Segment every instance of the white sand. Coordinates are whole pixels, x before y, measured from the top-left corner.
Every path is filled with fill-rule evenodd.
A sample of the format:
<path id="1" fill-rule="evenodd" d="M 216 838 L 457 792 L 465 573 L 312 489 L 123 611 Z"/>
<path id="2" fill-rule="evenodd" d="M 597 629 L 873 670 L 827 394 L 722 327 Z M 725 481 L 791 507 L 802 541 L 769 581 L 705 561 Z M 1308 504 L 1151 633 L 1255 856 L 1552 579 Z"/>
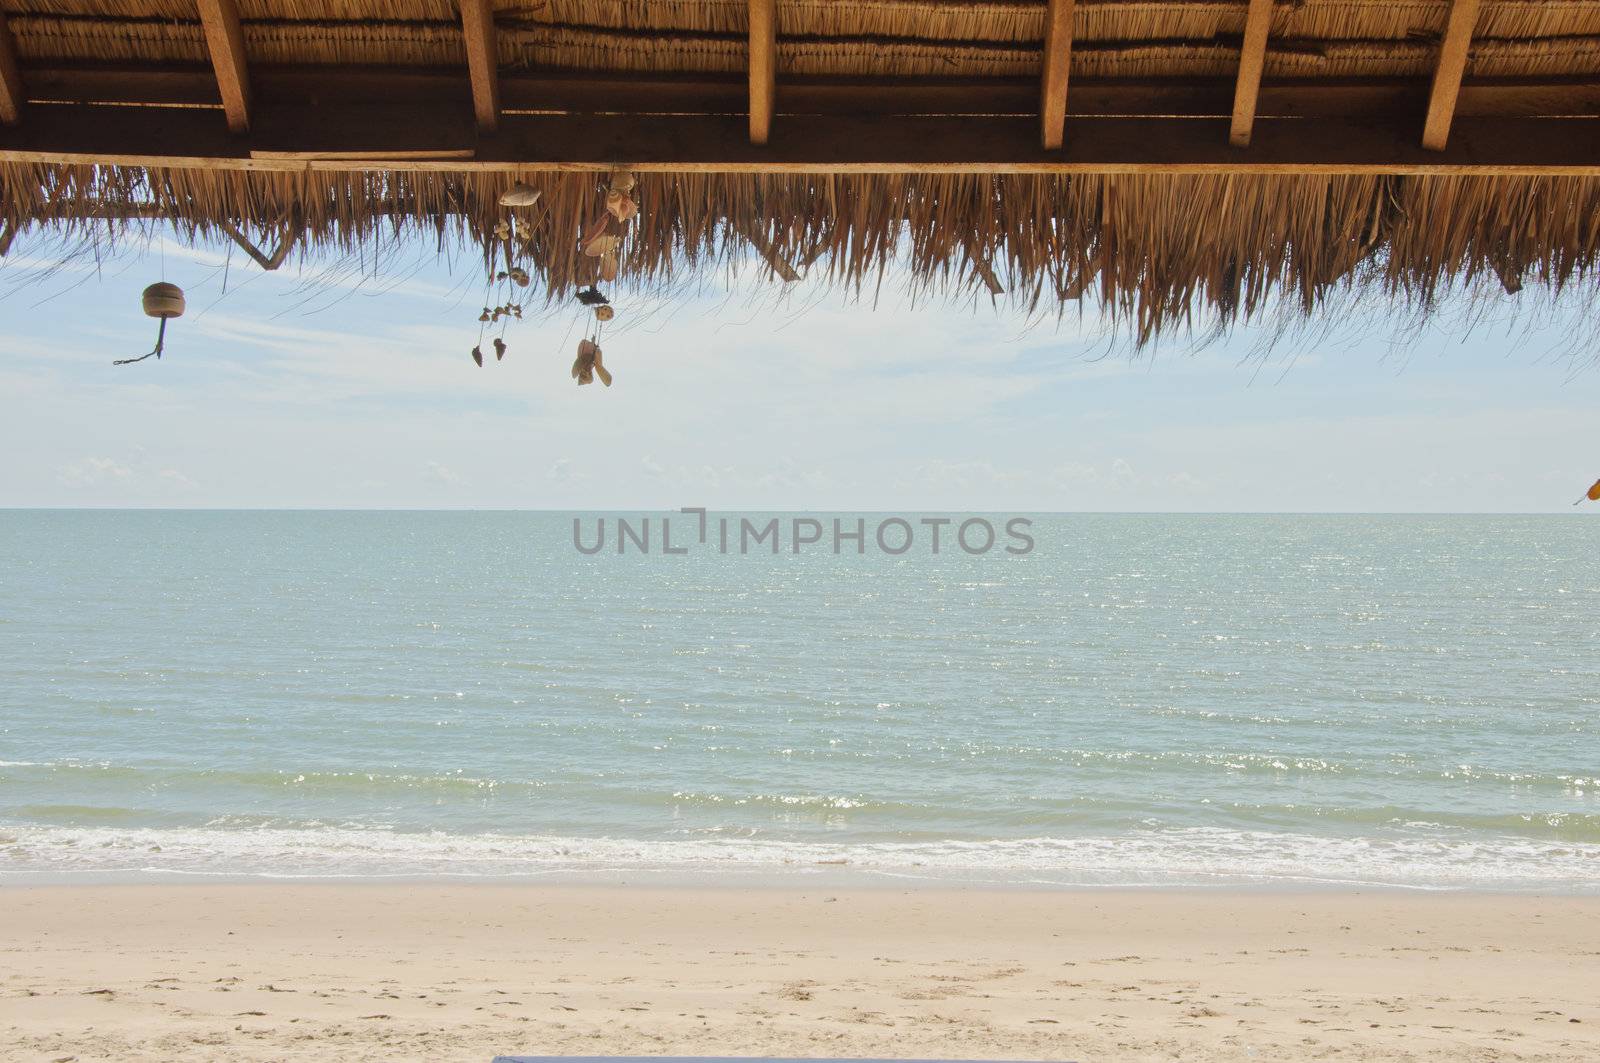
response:
<path id="1" fill-rule="evenodd" d="M 494 1053 L 986 1057 L 1116 1060 L 1595 1060 L 1600 1050 L 1600 899 L 1422 895 L 1020 892 L 999 891 L 380 885 L 229 885 L 6 888 L 0 891 L 0 1060 L 455 1060 L 485 1063 Z"/>

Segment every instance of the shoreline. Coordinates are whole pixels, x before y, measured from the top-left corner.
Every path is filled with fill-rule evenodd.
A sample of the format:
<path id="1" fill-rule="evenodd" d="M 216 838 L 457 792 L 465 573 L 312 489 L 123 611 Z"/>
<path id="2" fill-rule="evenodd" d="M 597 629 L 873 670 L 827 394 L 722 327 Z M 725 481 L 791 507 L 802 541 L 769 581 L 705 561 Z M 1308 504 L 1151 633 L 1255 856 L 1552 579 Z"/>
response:
<path id="1" fill-rule="evenodd" d="M 778 893 L 829 890 L 870 893 L 986 893 L 1107 896 L 1188 895 L 1243 898 L 1269 896 L 1340 898 L 1359 896 L 1572 899 L 1600 903 L 1600 881 L 1588 890 L 1566 890 L 1535 886 L 1523 888 L 1313 880 L 1242 883 L 1236 881 L 1200 882 L 1098 883 L 992 879 L 965 879 L 949 876 L 907 877 L 870 871 L 833 869 L 811 871 L 689 872 L 676 870 L 546 871 L 517 874 L 306 874 L 261 874 L 159 870 L 124 873 L 95 871 L 0 873 L 0 892 L 51 889 L 185 889 L 258 887 L 265 888 L 420 888 L 530 890 L 635 890 Z"/>
<path id="2" fill-rule="evenodd" d="M 1147 1060 L 1301 1059 L 1334 1051 L 1351 1060 L 1586 1060 L 1600 1015 L 1587 975 L 1600 957 L 1600 897 L 1377 891 L 862 889 L 812 882 L 790 888 L 528 883 L 355 883 L 317 882 L 0 886 L 0 1060 L 293 1060 L 421 1058 L 482 1063 L 497 1053 Z"/>

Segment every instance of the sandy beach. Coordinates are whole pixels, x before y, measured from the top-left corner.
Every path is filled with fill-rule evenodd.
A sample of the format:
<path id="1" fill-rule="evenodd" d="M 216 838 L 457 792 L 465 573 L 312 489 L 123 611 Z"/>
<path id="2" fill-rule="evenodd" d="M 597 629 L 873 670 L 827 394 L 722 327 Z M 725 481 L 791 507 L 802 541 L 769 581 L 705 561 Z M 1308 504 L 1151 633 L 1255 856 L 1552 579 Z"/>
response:
<path id="1" fill-rule="evenodd" d="M 11 887 L 0 892 L 0 1058 L 8 1060 L 487 1060 L 496 1053 L 973 1057 L 1102 1060 L 1183 1059 L 1590 1060 L 1600 1025 L 1600 899 L 1474 895 L 1115 892 L 479 885 L 325 885 Z"/>

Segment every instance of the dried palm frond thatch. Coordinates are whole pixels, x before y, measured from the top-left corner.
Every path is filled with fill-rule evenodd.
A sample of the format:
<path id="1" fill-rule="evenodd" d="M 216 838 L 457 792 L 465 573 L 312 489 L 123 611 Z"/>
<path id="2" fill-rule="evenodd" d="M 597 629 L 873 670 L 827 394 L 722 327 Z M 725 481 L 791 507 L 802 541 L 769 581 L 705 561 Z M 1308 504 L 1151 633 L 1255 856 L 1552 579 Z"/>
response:
<path id="1" fill-rule="evenodd" d="M 1526 279 L 1553 291 L 1594 283 L 1600 263 L 1600 178 L 1259 175 L 758 175 L 683 173 L 648 175 L 635 189 L 640 211 L 621 250 L 623 276 L 642 290 L 756 259 L 781 275 L 795 262 L 836 284 L 860 290 L 897 266 L 925 293 L 989 298 L 998 288 L 1029 309 L 1052 311 L 1087 299 L 1143 343 L 1168 330 L 1237 322 L 1289 304 L 1308 316 L 1342 292 L 1376 288 L 1393 305 L 1425 310 L 1452 286 L 1486 277 L 1513 291 Z M 203 171 L 9 164 L 0 167 L 0 218 L 9 232 L 43 226 L 65 236 L 112 242 L 169 224 L 191 242 L 224 237 L 231 226 L 273 245 L 293 225 L 299 254 L 335 253 L 422 239 L 446 248 L 478 247 L 490 271 L 494 227 L 506 214 L 497 199 L 515 179 L 540 190 L 539 205 L 520 222 L 520 253 L 548 297 L 561 298 L 594 281 L 595 260 L 582 255 L 579 238 L 604 195 L 602 174 L 521 174 Z"/>
<path id="2" fill-rule="evenodd" d="M 1046 10 L 1043 0 L 787 0 L 779 6 L 778 64 L 780 76 L 1025 77 L 1039 73 Z M 747 0 L 502 0 L 496 5 L 500 64 L 511 68 L 666 73 L 739 74 L 746 68 Z M 458 12 L 453 0 L 241 0 L 244 44 L 253 64 L 453 67 L 465 61 Z M 1426 77 L 1430 75 L 1449 0 L 1286 0 L 1275 7 L 1266 78 Z M 1229 77 L 1236 71 L 1246 0 L 1080 0 L 1075 9 L 1074 78 Z M 205 63 L 207 57 L 199 19 L 191 0 L 6 0 L 6 15 L 23 62 Z M 1600 0 L 1485 0 L 1475 31 L 1469 77 L 1586 75 L 1600 72 Z"/>

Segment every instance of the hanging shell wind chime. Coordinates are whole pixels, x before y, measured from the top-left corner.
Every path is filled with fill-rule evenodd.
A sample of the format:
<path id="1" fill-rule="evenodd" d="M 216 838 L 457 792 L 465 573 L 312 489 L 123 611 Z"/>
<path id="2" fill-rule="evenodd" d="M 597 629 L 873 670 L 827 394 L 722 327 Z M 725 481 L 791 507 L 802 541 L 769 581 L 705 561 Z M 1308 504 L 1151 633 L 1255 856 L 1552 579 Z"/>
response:
<path id="1" fill-rule="evenodd" d="M 1583 497 L 1573 503 L 1574 507 L 1585 501 L 1600 501 L 1600 480 L 1597 480 L 1587 491 Z"/>
<path id="2" fill-rule="evenodd" d="M 516 246 L 519 239 L 529 243 L 528 227 L 531 223 L 522 215 L 510 213 L 496 222 L 486 240 L 490 292 L 496 283 L 501 284 L 505 301 L 495 306 L 484 305 L 478 320 L 482 326 L 522 319 L 522 303 L 511 298 L 509 285 L 524 289 L 532 283 L 528 270 L 515 264 Z M 542 199 L 541 190 L 518 181 L 498 196 L 499 205 L 516 211 L 536 206 Z M 504 339 L 505 325 L 501 324 L 501 334 L 492 340 L 496 362 L 502 360 L 509 348 Z M 479 343 L 469 351 L 474 363 L 480 368 L 486 363 L 482 346 L 484 329 L 480 327 Z M 497 271 L 495 262 L 503 251 L 505 268 Z"/>
<path id="3" fill-rule="evenodd" d="M 603 208 L 584 230 L 579 244 L 584 255 L 597 260 L 595 268 L 597 281 L 607 283 L 614 281 L 619 275 L 622 234 L 640 211 L 633 195 L 637 180 L 630 171 L 615 171 L 610 175 L 604 197 Z M 595 284 L 577 292 L 579 303 L 592 308 L 595 322 L 593 332 L 581 340 L 571 371 L 572 378 L 581 386 L 592 383 L 596 376 L 609 388 L 613 378 L 603 363 L 603 353 L 599 343 L 600 326 L 614 319 L 616 310 Z"/>
<path id="4" fill-rule="evenodd" d="M 158 337 L 154 349 L 147 354 L 134 358 L 114 360 L 112 365 L 125 365 L 140 362 L 154 356 L 159 360 L 162 354 L 167 321 L 182 316 L 186 308 L 184 293 L 177 285 L 162 281 L 149 285 L 142 293 L 142 310 L 147 316 L 159 319 Z"/>

